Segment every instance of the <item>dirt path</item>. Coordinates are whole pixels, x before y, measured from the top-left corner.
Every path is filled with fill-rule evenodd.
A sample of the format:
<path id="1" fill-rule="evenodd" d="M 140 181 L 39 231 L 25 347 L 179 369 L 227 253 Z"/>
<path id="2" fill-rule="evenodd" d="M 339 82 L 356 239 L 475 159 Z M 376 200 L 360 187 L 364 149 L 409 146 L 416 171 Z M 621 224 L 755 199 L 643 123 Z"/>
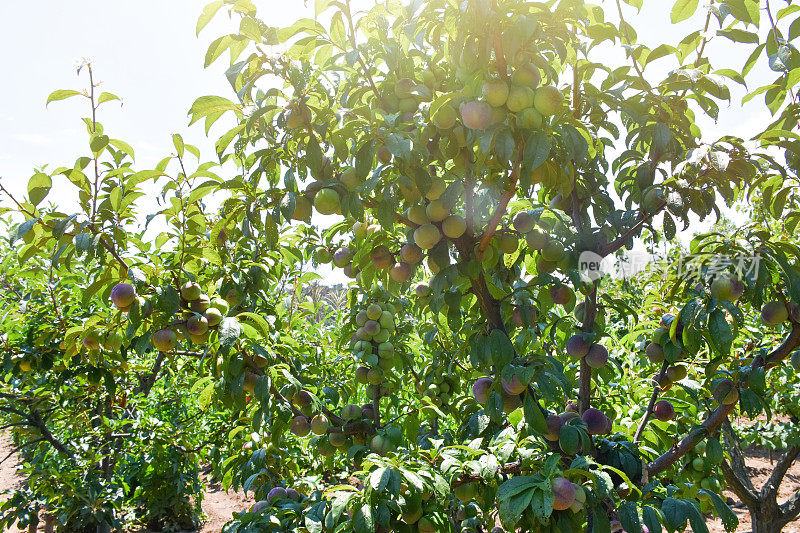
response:
<path id="1" fill-rule="evenodd" d="M 754 486 L 758 492 L 767 480 L 773 468 L 767 451 L 759 449 L 747 449 L 745 456 L 745 460 Z M 779 488 L 778 504 L 785 502 L 791 494 L 800 488 L 800 461 L 795 461 L 788 471 Z M 749 512 L 740 502 L 737 496 L 729 491 L 725 491 L 725 495 L 729 498 L 728 503 L 735 502 L 732 509 L 739 520 L 739 526 L 736 532 L 751 532 L 751 524 Z M 781 533 L 800 533 L 800 518 L 790 523 L 783 529 Z M 725 531 L 718 519 L 708 523 L 710 533 L 721 533 Z M 773 454 L 773 462 L 781 457 L 779 452 Z"/>

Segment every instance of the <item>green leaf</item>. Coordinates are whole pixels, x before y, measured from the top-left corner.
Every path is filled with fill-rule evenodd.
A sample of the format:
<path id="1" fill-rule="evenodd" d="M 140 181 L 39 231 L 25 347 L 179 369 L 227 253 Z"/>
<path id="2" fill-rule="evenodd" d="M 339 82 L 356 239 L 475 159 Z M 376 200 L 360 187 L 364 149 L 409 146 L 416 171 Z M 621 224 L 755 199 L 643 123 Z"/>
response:
<path id="1" fill-rule="evenodd" d="M 532 394 L 526 394 L 523 407 L 525 420 L 528 425 L 536 432 L 543 435 L 547 433 L 547 424 L 539 404 Z"/>
<path id="2" fill-rule="evenodd" d="M 51 93 L 47 98 L 46 105 L 53 101 L 66 99 L 73 96 L 82 94 L 78 91 L 74 90 L 67 90 L 63 89 L 61 90 L 57 90 Z"/>
<path id="3" fill-rule="evenodd" d="M 225 4 L 224 0 L 217 0 L 205 6 L 202 13 L 198 19 L 196 27 L 196 35 L 199 35 L 200 32 L 208 23 L 214 16 L 219 9 Z"/>
<path id="4" fill-rule="evenodd" d="M 667 497 L 662 503 L 661 510 L 667 522 L 666 525 L 672 529 L 681 529 L 686 522 L 688 515 L 688 511 L 686 508 L 686 503 L 673 497 Z"/>
<path id="5" fill-rule="evenodd" d="M 501 523 L 507 528 L 514 529 L 516 524 L 520 519 L 525 511 L 530 505 L 537 490 L 536 487 L 529 483 L 521 492 L 506 498 L 500 499 L 498 507 L 498 512 Z M 508 481 L 500 487 L 501 491 L 508 482 Z M 498 490 L 498 498 L 500 498 L 500 493 Z M 519 478 L 512 478 L 512 481 Z"/>
<path id="6" fill-rule="evenodd" d="M 28 193 L 30 201 L 34 206 L 38 205 L 48 194 L 52 185 L 52 180 L 49 176 L 43 173 L 35 173 L 30 179 L 28 185 Z"/>
<path id="7" fill-rule="evenodd" d="M 699 492 L 703 493 L 710 497 L 715 508 L 717 514 L 721 520 L 726 531 L 732 533 L 738 528 L 739 522 L 737 517 L 727 504 L 721 499 L 719 495 L 709 490 L 701 489 Z"/>
<path id="8" fill-rule="evenodd" d="M 625 501 L 627 502 L 622 502 L 618 508 L 619 519 L 624 530 L 629 533 L 642 533 L 642 528 L 638 513 L 636 502 Z"/>
<path id="9" fill-rule="evenodd" d="M 523 156 L 523 162 L 530 170 L 534 170 L 547 160 L 551 149 L 551 141 L 548 135 L 542 131 L 538 131 L 530 135 L 526 143 L 525 150 Z"/>
<path id="10" fill-rule="evenodd" d="M 106 92 L 102 92 L 99 97 L 97 103 L 98 105 L 108 101 L 115 100 L 121 100 L 118 96 L 111 93 Z"/>
<path id="11" fill-rule="evenodd" d="M 673 24 L 683 21 L 691 17 L 695 12 L 699 4 L 699 0 L 677 0 L 673 6 L 671 13 L 671 20 Z"/>
<path id="12" fill-rule="evenodd" d="M 220 324 L 218 331 L 221 347 L 229 350 L 241 335 L 243 331 L 242 326 L 236 318 L 225 317 Z"/>
<path id="13" fill-rule="evenodd" d="M 207 134 L 212 124 L 221 116 L 228 111 L 232 111 L 236 114 L 238 118 L 241 118 L 241 111 L 239 107 L 228 99 L 217 96 L 204 96 L 195 100 L 188 113 L 191 116 L 190 125 L 201 118 L 205 117 L 205 128 Z"/>
<path id="14" fill-rule="evenodd" d="M 15 234 L 14 240 L 20 239 L 30 231 L 35 226 L 36 222 L 40 220 L 39 218 L 35 218 L 26 221 L 20 224 Z"/>
<path id="15" fill-rule="evenodd" d="M 739 29 L 726 29 L 724 30 L 718 30 L 716 34 L 730 39 L 735 42 L 748 43 L 758 43 L 759 41 L 758 35 L 755 33 Z"/>

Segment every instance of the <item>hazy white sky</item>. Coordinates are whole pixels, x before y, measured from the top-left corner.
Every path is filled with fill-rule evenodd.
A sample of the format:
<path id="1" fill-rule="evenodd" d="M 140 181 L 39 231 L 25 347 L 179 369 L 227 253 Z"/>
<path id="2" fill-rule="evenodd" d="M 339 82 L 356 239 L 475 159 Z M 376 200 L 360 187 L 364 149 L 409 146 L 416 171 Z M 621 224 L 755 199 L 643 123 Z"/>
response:
<path id="1" fill-rule="evenodd" d="M 103 90 L 118 94 L 124 101 L 103 104 L 99 117 L 109 136 L 129 142 L 135 148 L 138 167 L 144 168 L 171 153 L 171 133 L 180 132 L 187 142 L 201 147 L 204 160 L 214 159 L 213 138 L 226 130 L 223 119 L 212 129 L 209 141 L 200 122 L 188 128 L 187 110 L 196 97 L 212 94 L 232 97 L 232 92 L 223 74 L 227 61 L 223 58 L 208 69 L 202 68 L 206 49 L 212 39 L 237 27 L 221 15 L 196 38 L 195 31 L 196 20 L 207 0 L 138 0 L 134 2 L 111 2 L 107 0 L 82 0 L 78 2 L 44 0 L 0 3 L 0 45 L 5 82 L 0 85 L 0 180 L 13 192 L 22 195 L 35 166 L 71 166 L 76 157 L 85 153 L 87 140 L 81 117 L 88 115 L 85 99 L 76 98 L 44 106 L 48 94 L 58 88 L 86 88 L 87 78 L 75 76 L 75 60 L 90 57 Z M 677 26 L 668 25 L 668 13 L 672 0 L 647 0 L 643 13 L 637 16 L 632 8 L 626 12 L 643 42 L 654 45 L 664 42 L 675 44 L 687 33 L 702 28 L 702 19 L 697 16 Z M 769 119 L 760 97 L 739 110 L 743 90 L 735 90 L 732 103 L 733 113 L 722 110 L 722 119 L 716 127 L 709 121 L 711 137 L 721 132 L 749 137 Z M 254 0 L 268 25 L 284 26 L 301 16 L 313 16 L 313 0 L 306 7 L 303 0 Z M 721 38 L 707 49 L 717 67 L 740 68 L 749 52 L 729 47 L 730 41 Z M 57 182 L 49 199 L 68 209 L 71 198 Z M 676 65 L 665 58 L 652 73 L 658 77 Z M 753 72 L 766 84 L 771 74 L 763 63 Z M 613 2 L 606 1 L 608 20 L 617 19 Z"/>

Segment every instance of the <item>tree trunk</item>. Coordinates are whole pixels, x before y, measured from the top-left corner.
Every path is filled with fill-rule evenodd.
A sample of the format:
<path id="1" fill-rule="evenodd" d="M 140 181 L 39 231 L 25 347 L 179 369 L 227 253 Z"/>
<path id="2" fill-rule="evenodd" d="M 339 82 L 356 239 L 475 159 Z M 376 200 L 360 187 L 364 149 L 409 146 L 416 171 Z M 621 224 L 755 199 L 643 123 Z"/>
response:
<path id="1" fill-rule="evenodd" d="M 787 522 L 779 516 L 777 512 L 770 514 L 765 513 L 760 510 L 750 510 L 750 513 L 752 521 L 752 533 L 780 533 Z"/>

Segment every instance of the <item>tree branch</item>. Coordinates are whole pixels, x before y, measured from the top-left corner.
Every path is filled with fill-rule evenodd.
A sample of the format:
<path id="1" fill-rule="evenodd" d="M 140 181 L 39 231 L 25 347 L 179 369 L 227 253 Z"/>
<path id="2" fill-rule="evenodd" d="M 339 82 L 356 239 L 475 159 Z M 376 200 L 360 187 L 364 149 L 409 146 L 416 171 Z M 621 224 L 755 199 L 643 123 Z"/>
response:
<path id="1" fill-rule="evenodd" d="M 761 499 L 777 499 L 779 486 L 785 475 L 800 453 L 800 446 L 790 447 L 778 461 L 768 479 L 763 486 L 760 493 Z"/>
<path id="2" fill-rule="evenodd" d="M 755 508 L 758 503 L 758 495 L 747 473 L 745 462 L 740 448 L 738 440 L 728 420 L 722 426 L 722 431 L 731 459 L 730 463 L 723 461 L 721 468 L 725 479 L 731 489 L 742 501 L 749 509 Z"/>
<path id="3" fill-rule="evenodd" d="M 638 444 L 651 415 L 652 415 L 654 406 L 660 392 L 660 383 L 669 365 L 669 363 L 665 360 L 662 365 L 662 367 L 655 381 L 654 389 L 648 404 L 645 414 L 640 422 L 634 437 L 634 443 Z"/>
<path id="4" fill-rule="evenodd" d="M 730 413 L 734 410 L 736 403 L 727 405 L 723 404 L 716 408 L 702 424 L 701 426 L 692 431 L 678 444 L 649 464 L 647 468 L 650 477 L 667 469 L 681 457 L 693 449 L 698 443 L 718 429 L 725 421 Z M 765 357 L 757 356 L 752 363 L 752 368 L 776 364 L 789 355 L 800 345 L 800 324 L 793 322 L 791 332 L 780 346 Z"/>
<path id="5" fill-rule="evenodd" d="M 592 369 L 583 357 L 580 363 L 579 404 L 579 411 L 581 414 L 590 407 L 591 389 Z M 597 295 L 598 281 L 595 280 L 589 293 L 585 299 L 582 330 L 587 333 L 594 331 L 597 311 Z"/>
<path id="6" fill-rule="evenodd" d="M 479 244 L 479 253 L 485 251 L 496 231 L 498 225 L 505 214 L 509 202 L 516 192 L 516 186 L 518 181 L 525 145 L 524 141 L 520 141 L 518 149 L 517 157 L 511 171 L 509 188 L 504 191 L 497 208 L 487 225 Z"/>

